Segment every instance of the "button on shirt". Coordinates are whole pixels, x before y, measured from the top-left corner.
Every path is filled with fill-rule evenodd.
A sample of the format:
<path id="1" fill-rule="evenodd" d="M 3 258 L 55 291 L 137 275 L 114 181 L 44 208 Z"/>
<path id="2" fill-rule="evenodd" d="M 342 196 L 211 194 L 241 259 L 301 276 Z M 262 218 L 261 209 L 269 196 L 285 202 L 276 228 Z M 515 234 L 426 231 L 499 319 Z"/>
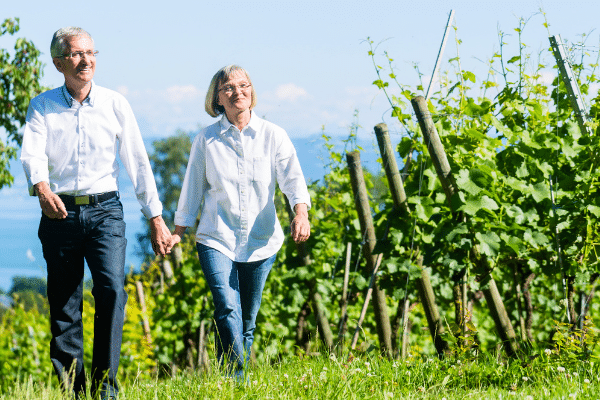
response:
<path id="1" fill-rule="evenodd" d="M 30 194 L 34 196 L 33 185 L 43 181 L 48 182 L 53 193 L 74 195 L 95 194 L 118 190 L 119 167 L 117 160 L 117 152 L 133 184 L 137 198 L 142 208 L 142 213 L 149 219 L 162 213 L 162 205 L 159 199 L 155 181 L 138 126 L 130 106 L 124 97 L 118 93 L 92 83 L 91 91 L 82 104 L 72 98 L 65 86 L 42 93 L 31 101 L 28 110 L 22 145 L 21 158 L 29 184 Z"/>
<path id="2" fill-rule="evenodd" d="M 275 254 L 284 242 L 284 235 L 276 214 L 274 199 L 276 182 L 292 206 L 304 202 L 310 209 L 310 198 L 295 150 L 286 132 L 281 128 L 252 114 L 250 121 L 241 132 L 223 116 L 220 121 L 202 130 L 194 140 L 175 218 L 175 225 L 190 227 L 194 225 L 201 206 L 200 220 L 196 234 L 196 241 L 221 252 L 234 261 L 249 262 L 265 259 Z"/>

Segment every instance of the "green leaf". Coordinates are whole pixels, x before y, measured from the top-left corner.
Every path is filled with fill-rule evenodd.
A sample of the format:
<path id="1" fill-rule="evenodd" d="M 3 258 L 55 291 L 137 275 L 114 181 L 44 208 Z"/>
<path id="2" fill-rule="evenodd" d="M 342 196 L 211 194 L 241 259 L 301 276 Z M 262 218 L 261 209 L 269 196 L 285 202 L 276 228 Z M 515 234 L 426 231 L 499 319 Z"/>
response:
<path id="1" fill-rule="evenodd" d="M 460 189 L 464 190 L 470 194 L 474 196 L 478 195 L 482 189 L 476 184 L 471 180 L 470 172 L 464 169 L 459 171 L 456 180 L 457 184 Z"/>
<path id="2" fill-rule="evenodd" d="M 500 236 L 503 242 L 510 248 L 514 251 L 517 256 L 520 255 L 520 249 L 523 243 L 523 242 L 520 238 L 503 232 Z"/>
<path id="3" fill-rule="evenodd" d="M 384 89 L 384 88 L 389 86 L 390 85 L 386 82 L 384 82 L 380 79 L 378 80 L 373 81 L 374 86 L 375 85 L 380 89 Z"/>
<path id="4" fill-rule="evenodd" d="M 500 248 L 500 239 L 497 234 L 493 232 L 489 232 L 485 233 L 478 232 L 474 234 L 476 238 L 479 241 L 481 253 L 486 255 L 489 257 L 496 257 L 497 253 Z"/>
<path id="5" fill-rule="evenodd" d="M 469 176 L 472 181 L 479 187 L 488 190 L 494 179 L 489 173 L 487 173 L 490 169 L 486 166 L 482 166 L 482 168 L 478 168 L 476 167 L 472 168 L 469 172 Z"/>
<path id="6" fill-rule="evenodd" d="M 476 82 L 476 78 L 475 74 L 469 71 L 463 71 L 462 76 L 463 74 L 463 79 L 466 80 L 470 81 L 474 83 Z"/>
<path id="7" fill-rule="evenodd" d="M 470 198 L 466 199 L 465 204 L 458 211 L 463 211 L 469 215 L 473 216 L 480 210 L 484 210 L 491 211 L 496 210 L 499 208 L 497 204 L 494 200 L 485 195 L 480 198 Z"/>
<path id="8" fill-rule="evenodd" d="M 529 173 L 526 162 L 524 160 L 519 167 L 517 169 L 516 174 L 518 178 L 524 178 L 530 175 L 529 174 Z"/>
<path id="9" fill-rule="evenodd" d="M 539 203 L 543 201 L 543 200 L 550 199 L 551 197 L 549 188 L 548 183 L 544 182 L 540 182 L 532 186 L 531 194 L 535 201 Z"/>
<path id="10" fill-rule="evenodd" d="M 531 245 L 535 248 L 541 247 L 545 245 L 549 242 L 549 238 L 541 232 L 536 231 L 532 231 L 528 228 L 523 235 L 523 240 Z"/>
<path id="11" fill-rule="evenodd" d="M 592 205 L 588 205 L 587 208 L 587 210 L 595 216 L 600 218 L 600 207 Z"/>
<path id="12" fill-rule="evenodd" d="M 413 149 L 413 140 L 407 137 L 403 137 L 397 147 L 397 150 L 401 157 L 406 157 L 411 149 Z"/>
<path id="13" fill-rule="evenodd" d="M 455 239 L 457 235 L 467 234 L 468 232 L 468 227 L 464 224 L 458 224 L 452 231 L 446 235 L 446 240 L 449 242 L 453 242 Z"/>

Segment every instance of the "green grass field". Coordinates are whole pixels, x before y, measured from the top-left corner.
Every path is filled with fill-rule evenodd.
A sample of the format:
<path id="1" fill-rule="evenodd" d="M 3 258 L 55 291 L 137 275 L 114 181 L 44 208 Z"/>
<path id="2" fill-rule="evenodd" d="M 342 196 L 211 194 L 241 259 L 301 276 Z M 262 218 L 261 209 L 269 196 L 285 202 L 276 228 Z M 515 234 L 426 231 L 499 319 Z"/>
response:
<path id="1" fill-rule="evenodd" d="M 421 399 L 600 399 L 600 377 L 598 363 L 562 358 L 554 352 L 547 351 L 536 357 L 513 361 L 482 355 L 475 361 L 444 360 L 415 358 L 405 361 L 393 361 L 376 356 L 363 355 L 350 359 L 333 356 L 297 357 L 287 358 L 283 361 L 257 364 L 251 368 L 245 384 L 223 377 L 213 363 L 209 373 L 181 372 L 172 377 L 152 380 L 133 380 L 121 383 L 120 398 L 134 400 L 167 399 L 171 400 L 216 399 L 384 399 L 392 398 Z M 0 396 L 1 400 L 31 400 L 62 399 L 54 377 L 48 377 L 47 382 L 17 382 L 11 390 Z"/>

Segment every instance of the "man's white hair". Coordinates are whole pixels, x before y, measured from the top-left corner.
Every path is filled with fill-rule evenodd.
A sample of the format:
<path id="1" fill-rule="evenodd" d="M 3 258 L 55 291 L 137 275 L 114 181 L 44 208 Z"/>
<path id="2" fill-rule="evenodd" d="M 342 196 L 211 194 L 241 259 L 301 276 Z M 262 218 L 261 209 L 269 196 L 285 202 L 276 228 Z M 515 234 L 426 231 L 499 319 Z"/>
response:
<path id="1" fill-rule="evenodd" d="M 81 36 L 87 36 L 93 43 L 93 39 L 89 33 L 81 28 L 77 27 L 66 27 L 58 30 L 54 33 L 51 43 L 50 49 L 52 58 L 60 57 L 64 56 L 67 50 L 67 40 L 72 37 Z"/>

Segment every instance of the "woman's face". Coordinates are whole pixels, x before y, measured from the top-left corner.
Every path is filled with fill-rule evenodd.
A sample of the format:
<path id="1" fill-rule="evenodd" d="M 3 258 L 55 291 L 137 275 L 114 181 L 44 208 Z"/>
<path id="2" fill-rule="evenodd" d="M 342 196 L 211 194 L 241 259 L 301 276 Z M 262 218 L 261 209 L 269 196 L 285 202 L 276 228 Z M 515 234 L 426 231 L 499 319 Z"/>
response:
<path id="1" fill-rule="evenodd" d="M 223 106 L 228 117 L 232 117 L 250 109 L 252 90 L 250 83 L 245 74 L 241 71 L 235 71 L 226 82 L 222 83 L 218 89 L 218 93 L 217 104 Z"/>

